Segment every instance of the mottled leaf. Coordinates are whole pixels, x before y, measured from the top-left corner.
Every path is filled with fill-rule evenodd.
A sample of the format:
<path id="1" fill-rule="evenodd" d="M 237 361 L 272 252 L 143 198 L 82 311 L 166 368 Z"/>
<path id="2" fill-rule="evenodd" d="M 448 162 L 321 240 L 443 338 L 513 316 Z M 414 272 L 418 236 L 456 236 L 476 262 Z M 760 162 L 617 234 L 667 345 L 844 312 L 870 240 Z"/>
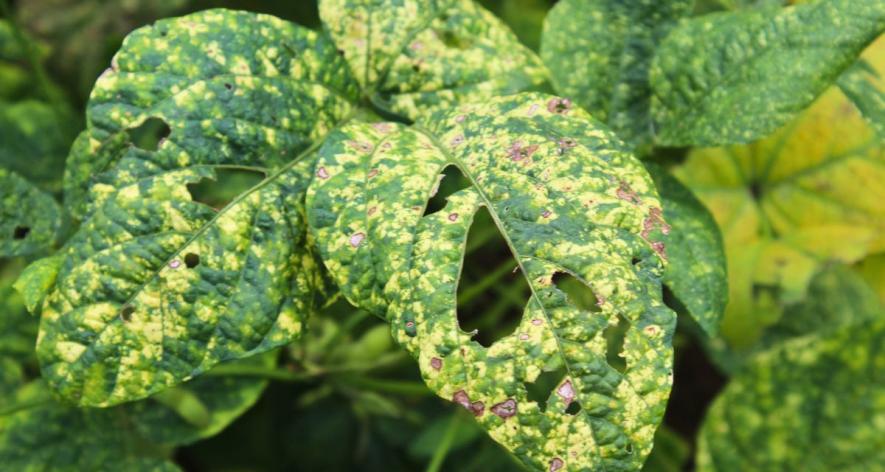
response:
<path id="1" fill-rule="evenodd" d="M 449 108 L 453 104 L 517 92 L 538 85 L 544 81 L 545 73 L 536 55 L 518 42 L 515 35 L 496 17 L 470 0 L 435 0 L 428 2 L 413 0 L 321 0 L 320 16 L 368 98 L 390 111 L 414 119 L 432 110 Z"/>
<path id="2" fill-rule="evenodd" d="M 885 140 L 885 75 L 885 38 L 880 38 L 869 48 L 869 52 L 865 54 L 865 60 L 860 60 L 846 71 L 838 80 L 838 84 L 844 94 L 851 100 L 861 113 L 876 130 L 882 140 Z"/>
<path id="3" fill-rule="evenodd" d="M 175 464 L 162 458 L 149 455 L 139 449 L 139 445 L 134 437 L 127 433 L 126 418 L 116 410 L 79 409 L 56 403 L 50 399 L 48 392 L 41 382 L 34 382 L 22 388 L 16 395 L 14 402 L 24 407 L 13 413 L 0 416 L 0 463 L 5 469 L 26 472 L 51 471 L 101 471 L 172 472 L 180 470 Z"/>
<path id="4" fill-rule="evenodd" d="M 56 255 L 50 257 L 46 257 L 33 262 L 24 269 L 14 283 L 14 287 L 23 298 L 25 306 L 29 312 L 36 314 L 49 292 L 54 286 L 60 265 L 63 261 L 62 256 Z"/>
<path id="5" fill-rule="evenodd" d="M 561 98 L 532 94 L 523 94 L 463 107 L 429 118 L 420 128 L 389 124 L 352 124 L 335 132 L 321 149 L 315 180 L 308 192 L 309 219 L 327 266 L 350 301 L 379 313 L 385 312 L 395 338 L 417 358 L 426 383 L 439 395 L 469 409 L 491 436 L 533 467 L 541 469 L 591 469 L 626 470 L 640 467 L 650 448 L 671 387 L 673 313 L 662 304 L 660 279 L 665 251 L 661 238 L 660 204 L 650 177 L 612 133 Z M 475 213 L 487 208 L 533 292 L 517 330 L 486 348 L 458 327 L 456 295 L 466 239 Z M 452 194 L 443 210 L 421 217 L 444 168 L 456 166 L 474 185 Z M 554 274 L 570 274 L 595 293 L 597 302 L 593 309 L 579 309 L 552 281 Z M 565 369 L 544 403 L 528 400 L 527 389 L 543 371 Z M 619 324 L 625 333 L 623 347 L 609 353 L 605 332 Z M 607 354 L 624 359 L 623 370 L 607 363 Z"/>
<path id="6" fill-rule="evenodd" d="M 18 174 L 0 167 L 0 257 L 5 257 L 36 254 L 50 250 L 56 241 L 62 222 L 62 210 L 52 197 Z"/>
<path id="7" fill-rule="evenodd" d="M 834 83 L 841 73 L 855 62 L 861 51 L 885 30 L 885 1 L 821 0 L 812 3 L 783 8 L 775 6 L 706 15 L 686 21 L 670 33 L 659 49 L 650 73 L 654 93 L 652 108 L 657 140 L 661 145 L 715 145 L 750 142 L 768 134 L 791 119 Z"/>
<path id="8" fill-rule="evenodd" d="M 647 144 L 651 137 L 652 127 L 650 113 L 651 88 L 649 83 L 648 72 L 655 49 L 675 22 L 691 12 L 693 0 L 564 0 L 557 3 L 549 12 L 545 22 L 541 54 L 545 64 L 550 70 L 553 84 L 558 92 L 573 99 L 598 119 L 605 122 L 622 138 L 635 145 Z"/>
<path id="9" fill-rule="evenodd" d="M 64 397 L 81 405 L 105 406 L 145 397 L 204 372 L 220 362 L 247 357 L 289 343 L 297 336 L 323 279 L 307 247 L 302 202 L 312 163 L 301 156 L 349 113 L 356 88 L 331 43 L 314 33 L 269 16 L 214 10 L 160 22 L 130 34 L 110 69 L 99 79 L 88 107 L 89 128 L 74 146 L 67 171 L 69 203 L 88 217 L 66 245 L 53 289 L 44 302 L 37 352 L 45 380 Z M 263 179 L 219 210 L 191 198 L 188 185 L 215 178 L 216 170 L 230 168 L 260 173 Z M 161 119 L 170 132 L 153 150 L 129 145 L 128 129 L 145 124 L 148 118 Z M 88 204 L 82 189 L 90 182 Z"/>
<path id="10" fill-rule="evenodd" d="M 865 471 L 878 469 L 885 461 L 885 425 L 882 406 L 885 396 L 885 351 L 881 348 L 885 340 L 885 319 L 880 318 L 844 328 L 827 335 L 806 337 L 787 342 L 757 356 L 748 367 L 734 378 L 710 408 L 701 430 L 697 462 L 699 471 L 735 471 L 754 470 Z"/>
<path id="11" fill-rule="evenodd" d="M 885 198 L 885 148 L 852 104 L 834 87 L 795 120 L 770 137 L 750 145 L 696 150 L 674 172 L 710 209 L 722 231 L 726 249 L 729 281 L 729 302 L 721 327 L 724 337 L 734 346 L 750 346 L 764 327 L 778 320 L 783 304 L 800 300 L 812 275 L 827 261 L 855 262 L 872 253 L 881 252 L 885 246 Z"/>
<path id="12" fill-rule="evenodd" d="M 647 162 L 646 166 L 654 180 L 663 204 L 663 217 L 669 228 L 662 237 L 671 260 L 664 273 L 664 282 L 708 335 L 715 336 L 728 299 L 728 291 L 725 255 L 721 233 L 713 217 L 698 199 L 682 184 L 659 166 Z"/>

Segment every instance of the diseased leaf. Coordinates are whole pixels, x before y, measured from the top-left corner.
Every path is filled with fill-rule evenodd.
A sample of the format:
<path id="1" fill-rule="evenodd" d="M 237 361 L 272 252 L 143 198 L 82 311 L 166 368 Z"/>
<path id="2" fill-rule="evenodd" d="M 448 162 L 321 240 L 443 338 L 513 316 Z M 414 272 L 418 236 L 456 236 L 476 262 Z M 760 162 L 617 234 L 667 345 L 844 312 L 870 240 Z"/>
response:
<path id="1" fill-rule="evenodd" d="M 56 241 L 62 221 L 61 208 L 50 195 L 43 192 L 30 182 L 15 173 L 0 167 L 0 257 L 6 257 L 36 254 L 50 250 Z"/>
<path id="2" fill-rule="evenodd" d="M 749 347 L 765 327 L 778 320 L 783 304 L 802 299 L 809 280 L 826 261 L 853 263 L 872 253 L 881 252 L 885 246 L 885 190 L 885 150 L 875 133 L 837 88 L 832 88 L 798 118 L 771 136 L 752 145 L 696 150 L 674 172 L 709 208 L 722 229 L 726 250 L 729 280 L 729 301 L 721 329 L 727 341 L 734 347 Z"/>
<path id="3" fill-rule="evenodd" d="M 653 90 L 652 108 L 658 144 L 671 146 L 747 143 L 771 133 L 809 105 L 830 86 L 885 29 L 885 1 L 820 0 L 812 3 L 783 8 L 772 7 L 711 14 L 688 20 L 670 33 L 659 49 L 650 73 Z"/>
<path id="4" fill-rule="evenodd" d="M 881 139 L 885 142 L 885 75 L 885 38 L 879 38 L 868 50 L 865 54 L 865 60 L 860 60 L 847 70 L 838 80 L 838 84 L 844 94 L 849 98 L 878 133 Z"/>
<path id="5" fill-rule="evenodd" d="M 663 218 L 669 225 L 661 240 L 666 244 L 670 262 L 664 272 L 663 281 L 709 336 L 715 336 L 728 299 L 728 291 L 725 255 L 722 238 L 718 226 L 710 213 L 691 192 L 659 166 L 646 162 L 646 167 L 653 178 L 663 204 Z"/>
<path id="6" fill-rule="evenodd" d="M 54 287 L 59 267 L 63 261 L 59 255 L 46 257 L 33 262 L 23 270 L 13 285 L 15 289 L 23 298 L 25 306 L 29 312 L 36 314 L 39 307 L 41 307 L 50 290 Z"/>
<path id="7" fill-rule="evenodd" d="M 651 89 L 648 77 L 648 72 L 655 49 L 675 22 L 691 12 L 693 0 L 564 0 L 557 3 L 549 12 L 545 22 L 541 52 L 545 65 L 550 69 L 553 84 L 558 92 L 573 99 L 598 119 L 605 122 L 620 136 L 631 144 L 640 146 L 649 142 L 652 129 L 650 110 Z"/>
<path id="8" fill-rule="evenodd" d="M 65 246 L 54 287 L 44 302 L 37 352 L 45 380 L 65 398 L 80 405 L 105 406 L 143 398 L 196 376 L 223 361 L 248 357 L 288 343 L 300 334 L 303 318 L 312 309 L 315 292 L 325 288 L 315 260 L 307 248 L 302 202 L 313 163 L 303 157 L 314 140 L 321 138 L 348 114 L 356 90 L 333 46 L 321 36 L 270 16 L 212 10 L 148 26 L 129 35 L 110 70 L 99 79 L 89 106 L 89 127 L 74 146 L 66 179 L 68 204 L 88 218 Z M 229 168 L 260 173 L 264 179 L 219 210 L 192 199 L 188 185 L 216 177 L 216 170 Z M 153 150 L 129 146 L 127 129 L 144 125 L 148 118 L 161 119 L 170 132 Z M 88 201 L 83 191 L 90 182 Z"/>
<path id="9" fill-rule="evenodd" d="M 470 0 L 435 0 L 428 2 L 413 0 L 321 0 L 320 16 L 363 89 L 366 96 L 392 112 L 414 119 L 432 110 L 445 109 L 459 102 L 476 101 L 497 95 L 513 93 L 539 85 L 545 80 L 545 73 L 536 55 L 521 44 L 499 19 Z"/>
<path id="10" fill-rule="evenodd" d="M 33 382 L 19 390 L 15 397 L 15 403 L 21 405 L 31 405 L 11 414 L 0 416 L 0 464 L 10 470 L 30 472 L 50 470 L 71 472 L 89 470 L 101 471 L 172 472 L 180 470 L 175 464 L 162 458 L 140 453 L 134 437 L 127 433 L 125 418 L 116 410 L 78 409 L 53 402 L 43 383 Z"/>
<path id="11" fill-rule="evenodd" d="M 665 251 L 661 238 L 660 206 L 651 178 L 612 133 L 561 98 L 522 93 L 437 114 L 413 129 L 393 124 L 352 124 L 333 133 L 323 147 L 307 200 L 309 219 L 326 263 L 347 299 L 377 313 L 386 313 L 395 339 L 417 357 L 424 380 L 434 392 L 469 409 L 490 435 L 532 467 L 546 470 L 575 469 L 623 470 L 639 468 L 651 448 L 653 435 L 664 409 L 672 379 L 671 339 L 676 316 L 662 304 L 660 279 Z M 533 292 L 517 330 L 486 349 L 458 326 L 456 296 L 467 233 L 479 208 L 487 208 Z M 474 185 L 452 194 L 443 210 L 421 217 L 445 167 L 456 166 Z M 571 274 L 597 295 L 595 310 L 579 309 L 552 281 L 555 274 Z M 528 400 L 527 389 L 543 372 L 559 368 L 566 370 L 544 403 Z M 623 347 L 609 354 L 605 332 L 619 324 L 625 330 Z M 621 370 L 606 363 L 607 355 L 623 357 L 626 367 Z"/>
<path id="12" fill-rule="evenodd" d="M 760 355 L 739 375 L 735 376 L 710 409 L 701 430 L 697 459 L 698 471 L 785 470 L 835 470 L 858 471 L 874 470 L 885 461 L 885 425 L 882 421 L 882 400 L 885 396 L 885 351 L 882 347 L 885 336 L 885 319 L 879 318 L 862 323 L 844 327 L 831 334 L 799 338 L 782 344 Z"/>

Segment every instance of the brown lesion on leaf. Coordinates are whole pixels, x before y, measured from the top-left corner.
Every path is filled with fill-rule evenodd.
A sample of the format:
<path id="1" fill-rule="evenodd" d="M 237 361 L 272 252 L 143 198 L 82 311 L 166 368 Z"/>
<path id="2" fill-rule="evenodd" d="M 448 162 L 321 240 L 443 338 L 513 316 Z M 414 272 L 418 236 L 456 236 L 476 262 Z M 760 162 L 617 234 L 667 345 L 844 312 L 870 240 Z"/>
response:
<path id="1" fill-rule="evenodd" d="M 530 158 L 533 153 L 540 147 L 536 144 L 525 146 L 521 143 L 523 142 L 517 140 L 512 143 L 511 147 L 507 151 L 510 159 L 516 162 L 524 160 Z"/>
<path id="2" fill-rule="evenodd" d="M 477 417 L 481 417 L 484 413 L 484 403 L 481 401 L 471 401 L 468 394 L 463 390 L 458 390 L 453 396 L 452 401 L 460 405 L 472 413 Z"/>
<path id="3" fill-rule="evenodd" d="M 635 191 L 633 191 L 629 184 L 625 181 L 621 180 L 618 187 L 616 191 L 616 196 L 620 199 L 631 203 L 637 205 L 641 203 L 641 199 L 640 198 Z"/>
<path id="4" fill-rule="evenodd" d="M 430 364 L 433 369 L 438 371 L 441 370 L 443 363 L 442 359 L 437 357 L 434 357 L 430 359 Z"/>
<path id="5" fill-rule="evenodd" d="M 661 208 L 654 207 L 649 209 L 649 213 L 643 222 L 643 229 L 640 235 L 647 240 L 651 232 L 658 229 L 665 235 L 669 234 L 671 227 L 663 220 Z"/>
<path id="6" fill-rule="evenodd" d="M 496 404 L 491 407 L 491 411 L 496 415 L 504 419 L 509 418 L 517 414 L 517 403 L 514 399 L 510 398 L 502 402 Z"/>
<path id="7" fill-rule="evenodd" d="M 571 109 L 573 105 L 571 100 L 567 98 L 554 98 L 547 102 L 547 110 L 552 113 L 564 115 L 568 114 Z"/>
<path id="8" fill-rule="evenodd" d="M 363 141 L 350 140 L 346 142 L 348 146 L 360 152 L 367 153 L 371 152 L 374 148 L 370 143 Z"/>
<path id="9" fill-rule="evenodd" d="M 549 467 L 549 472 L 555 472 L 561 470 L 564 466 L 564 462 L 562 459 L 558 457 L 554 457 L 550 462 Z"/>

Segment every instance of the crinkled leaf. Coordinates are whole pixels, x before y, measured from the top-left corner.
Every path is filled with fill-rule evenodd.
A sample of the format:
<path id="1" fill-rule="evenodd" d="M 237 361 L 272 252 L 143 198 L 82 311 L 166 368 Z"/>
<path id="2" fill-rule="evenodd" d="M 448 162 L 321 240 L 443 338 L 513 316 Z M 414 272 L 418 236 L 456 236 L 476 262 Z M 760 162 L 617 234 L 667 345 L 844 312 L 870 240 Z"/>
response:
<path id="1" fill-rule="evenodd" d="M 50 250 L 56 241 L 62 221 L 62 210 L 52 197 L 18 174 L 0 167 L 0 257 L 5 257 L 36 254 Z"/>
<path id="2" fill-rule="evenodd" d="M 701 430 L 697 459 L 698 471 L 780 470 L 875 470 L 885 462 L 885 425 L 881 400 L 885 397 L 885 351 L 881 348 L 885 340 L 885 319 L 878 319 L 843 328 L 826 336 L 812 336 L 789 341 L 758 356 L 745 370 L 735 377 L 710 408 Z"/>
<path id="3" fill-rule="evenodd" d="M 772 7 L 711 14 L 688 20 L 672 31 L 658 50 L 650 75 L 654 93 L 652 108 L 658 143 L 665 145 L 715 145 L 750 142 L 771 133 L 809 105 L 830 86 L 885 29 L 885 1 L 821 0 L 812 3 L 783 8 Z"/>
<path id="4" fill-rule="evenodd" d="M 765 326 L 777 321 L 783 303 L 801 300 L 809 280 L 825 261 L 853 262 L 885 248 L 885 185 L 885 150 L 875 133 L 837 88 L 833 88 L 795 120 L 770 137 L 750 145 L 696 150 L 674 172 L 709 208 L 722 229 L 728 265 L 729 301 L 721 330 L 731 345 L 750 346 Z"/>
<path id="5" fill-rule="evenodd" d="M 212 10 L 166 21 L 132 32 L 115 58 L 113 67 L 98 80 L 89 107 L 89 128 L 75 146 L 67 169 L 71 203 L 89 216 L 66 245 L 54 287 L 44 303 L 37 351 L 45 380 L 64 397 L 81 405 L 105 406 L 144 397 L 184 381 L 224 361 L 247 357 L 290 342 L 299 335 L 303 321 L 323 280 L 306 243 L 302 203 L 312 162 L 298 157 L 347 115 L 355 88 L 333 46 L 322 36 L 269 16 L 219 10 Z M 216 169 L 245 169 L 266 174 L 266 178 L 219 210 L 192 199 L 187 185 L 215 176 Z M 150 117 L 160 118 L 171 130 L 154 152 L 126 144 L 128 128 L 142 124 Z M 88 212 L 80 191 L 90 181 Z"/>
<path id="6" fill-rule="evenodd" d="M 648 78 L 648 72 L 656 47 L 676 21 L 691 12 L 693 0 L 564 0 L 557 3 L 549 12 L 545 22 L 541 54 L 545 64 L 550 70 L 553 84 L 558 92 L 570 97 L 600 120 L 605 122 L 620 136 L 632 144 L 639 145 L 649 142 L 652 129 L 650 113 L 651 89 Z"/>
<path id="7" fill-rule="evenodd" d="M 490 435 L 534 468 L 624 470 L 639 467 L 649 451 L 669 393 L 672 361 L 671 340 L 676 316 L 661 303 L 660 273 L 664 250 L 661 238 L 660 204 L 650 177 L 613 134 L 581 110 L 571 109 L 563 99 L 535 94 L 522 94 L 464 107 L 428 119 L 423 128 L 388 124 L 353 124 L 335 132 L 321 149 L 315 180 L 308 192 L 309 221 L 317 237 L 324 260 L 349 300 L 377 312 L 385 312 L 395 338 L 417 358 L 425 381 L 436 393 L 471 410 Z M 533 292 L 517 330 L 486 349 L 458 327 L 456 295 L 468 229 L 481 206 L 488 209 Z M 422 216 L 443 168 L 455 165 L 474 185 L 452 194 L 443 210 Z M 596 293 L 598 310 L 580 310 L 551 280 L 556 273 L 571 274 Z M 526 386 L 557 365 L 567 370 L 543 406 L 528 399 Z M 623 372 L 608 364 L 605 328 L 626 322 L 624 348 L 619 354 L 627 364 Z M 565 411 L 580 404 L 580 412 Z"/>
<path id="8" fill-rule="evenodd" d="M 663 204 L 663 218 L 669 226 L 662 239 L 666 245 L 670 261 L 664 273 L 664 282 L 708 335 L 715 336 L 728 299 L 726 263 L 722 236 L 714 218 L 698 199 L 682 184 L 659 166 L 647 162 L 646 166 L 654 180 Z"/>
<path id="9" fill-rule="evenodd" d="M 8 415 L 0 416 L 0 463 L 5 469 L 19 471 L 105 471 L 172 472 L 180 470 L 175 464 L 162 458 L 139 454 L 136 439 L 128 433 L 126 418 L 116 410 L 79 409 L 56 403 L 50 399 L 45 387 L 39 382 L 33 382 L 20 389 L 13 400 L 20 405 L 33 405 Z"/>
<path id="10" fill-rule="evenodd" d="M 514 34 L 496 17 L 470 0 L 434 0 L 427 2 L 415 0 L 321 0 L 320 16 L 367 96 L 389 110 L 413 119 L 432 110 L 447 108 L 458 102 L 476 101 L 493 96 L 517 92 L 540 84 L 546 78 L 540 61 L 534 53 L 520 43 Z"/>

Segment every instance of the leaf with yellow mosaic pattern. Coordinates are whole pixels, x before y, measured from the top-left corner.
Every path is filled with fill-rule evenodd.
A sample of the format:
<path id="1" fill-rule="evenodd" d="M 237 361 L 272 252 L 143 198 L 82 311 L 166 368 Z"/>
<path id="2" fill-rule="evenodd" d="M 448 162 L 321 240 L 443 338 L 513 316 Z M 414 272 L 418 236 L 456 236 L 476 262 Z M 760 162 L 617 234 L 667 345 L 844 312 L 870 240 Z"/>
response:
<path id="1" fill-rule="evenodd" d="M 469 410 L 490 435 L 532 467 L 545 470 L 638 470 L 651 449 L 654 432 L 661 419 L 672 382 L 672 339 L 676 316 L 661 302 L 661 276 L 666 253 L 660 204 L 653 182 L 642 165 L 610 131 L 562 98 L 536 94 L 518 94 L 436 114 L 414 127 L 385 123 L 348 125 L 334 132 L 322 148 L 307 199 L 308 219 L 326 265 L 349 301 L 387 317 L 395 339 L 417 359 L 426 384 L 439 395 Z M 488 210 L 532 292 L 517 330 L 485 348 L 458 326 L 456 297 L 467 236 L 476 212 Z M 423 215 L 444 168 L 455 166 L 473 185 L 450 195 L 444 209 Z M 582 309 L 552 282 L 556 274 L 572 276 L 596 295 L 595 306 Z M 564 372 L 544 401 L 529 400 L 526 388 L 544 374 L 560 369 Z M 624 331 L 623 346 L 608 342 L 606 334 L 617 327 Z M 607 362 L 620 357 L 622 365 Z"/>

